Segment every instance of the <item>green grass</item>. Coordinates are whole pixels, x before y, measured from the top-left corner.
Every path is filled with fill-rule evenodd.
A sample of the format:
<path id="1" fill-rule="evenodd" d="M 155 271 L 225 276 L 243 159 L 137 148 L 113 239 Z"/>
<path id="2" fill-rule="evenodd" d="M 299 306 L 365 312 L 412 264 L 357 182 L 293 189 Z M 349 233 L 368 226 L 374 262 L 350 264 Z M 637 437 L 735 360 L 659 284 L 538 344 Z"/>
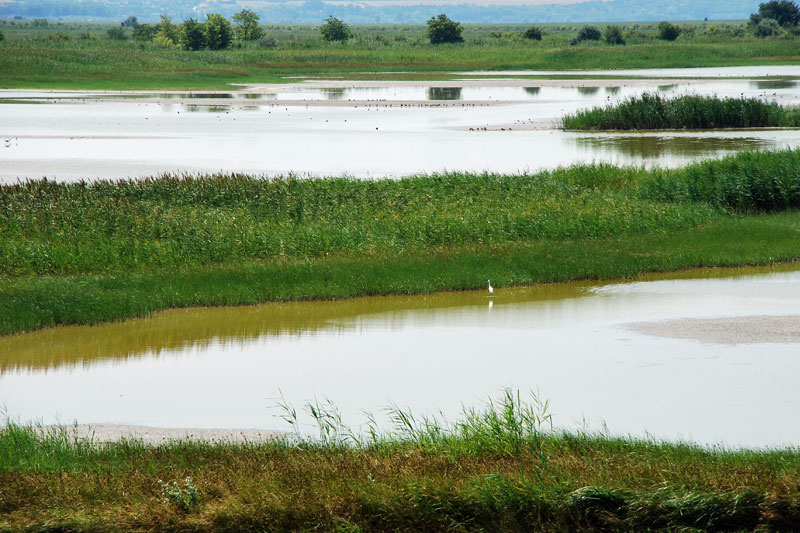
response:
<path id="1" fill-rule="evenodd" d="M 499 286 L 583 279 L 604 279 L 695 267 L 760 264 L 797 259 L 798 208 L 800 204 L 800 151 L 744 153 L 675 170 L 619 168 L 608 165 L 577 166 L 529 175 L 464 174 L 457 173 L 371 181 L 348 179 L 265 179 L 234 175 L 195 177 L 168 176 L 136 181 L 61 184 L 38 180 L 0 188 L 0 335 L 64 324 L 88 324 L 145 315 L 159 309 L 205 305 L 237 305 L 273 301 L 345 298 L 362 295 L 418 293 L 481 288 L 488 277 Z"/>
<path id="2" fill-rule="evenodd" d="M 654 93 L 645 93 L 614 104 L 581 111 L 563 117 L 562 124 L 566 129 L 587 130 L 618 130 L 701 129 L 774 127 L 800 127 L 800 110 L 783 108 L 775 102 L 765 102 L 756 98 L 720 98 L 708 96 L 685 95 L 670 99 Z"/>
<path id="3" fill-rule="evenodd" d="M 547 70 L 790 64 L 800 61 L 797 44 L 800 38 L 758 39 L 748 35 L 697 31 L 691 36 L 669 43 L 655 39 L 653 28 L 643 32 L 638 25 L 630 25 L 627 38 L 629 44 L 623 47 L 590 42 L 570 47 L 569 42 L 578 28 L 564 25 L 547 31 L 543 40 L 533 42 L 519 37 L 523 27 L 467 27 L 463 45 L 430 45 L 425 40 L 423 26 L 354 28 L 360 36 L 345 43 L 329 43 L 321 40 L 315 27 L 267 28 L 267 35 L 277 38 L 277 47 L 260 48 L 255 44 L 229 50 L 189 52 L 166 48 L 147 42 L 71 39 L 54 41 L 47 36 L 59 31 L 68 36 L 79 28 L 11 29 L 1 26 L 8 37 L 0 43 L 0 88 L 63 89 L 229 89 L 231 84 L 280 82 L 288 75 L 346 76 L 374 72 L 391 77 L 398 71 L 441 79 L 453 76 L 448 72 L 465 70 L 538 69 Z"/>
<path id="4" fill-rule="evenodd" d="M 323 439 L 289 438 L 258 444 L 214 444 L 181 441 L 154 447 L 131 441 L 102 445 L 79 439 L 67 428 L 45 430 L 11 423 L 0 429 L 0 527 L 5 531 L 206 531 L 335 530 L 339 531 L 614 530 L 796 530 L 800 525 L 800 498 L 797 483 L 800 468 L 798 449 L 737 451 L 614 437 L 606 434 L 567 433 L 551 430 L 547 404 L 509 390 L 481 408 L 465 410 L 461 418 L 451 423 L 432 418 L 415 418 L 413 414 L 393 407 L 388 413 L 395 429 L 383 432 L 370 422 L 363 432 L 354 432 L 340 422 L 335 407 L 313 403 L 304 407 L 317 424 Z M 286 407 L 287 419 L 294 420 L 291 407 Z"/>

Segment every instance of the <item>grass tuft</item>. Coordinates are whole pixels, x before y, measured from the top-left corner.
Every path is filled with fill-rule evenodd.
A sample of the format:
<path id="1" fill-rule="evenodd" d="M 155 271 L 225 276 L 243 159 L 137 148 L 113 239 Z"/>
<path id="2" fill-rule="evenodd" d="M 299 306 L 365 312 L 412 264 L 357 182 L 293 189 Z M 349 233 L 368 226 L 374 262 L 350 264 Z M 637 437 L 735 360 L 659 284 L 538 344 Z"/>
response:
<path id="1" fill-rule="evenodd" d="M 755 98 L 719 98 L 712 96 L 685 95 L 670 99 L 655 93 L 645 93 L 605 107 L 597 107 L 562 117 L 563 128 L 579 130 L 658 130 L 742 128 L 771 127 L 800 127 L 800 116 L 797 109 L 785 109 L 775 102 L 765 102 Z"/>

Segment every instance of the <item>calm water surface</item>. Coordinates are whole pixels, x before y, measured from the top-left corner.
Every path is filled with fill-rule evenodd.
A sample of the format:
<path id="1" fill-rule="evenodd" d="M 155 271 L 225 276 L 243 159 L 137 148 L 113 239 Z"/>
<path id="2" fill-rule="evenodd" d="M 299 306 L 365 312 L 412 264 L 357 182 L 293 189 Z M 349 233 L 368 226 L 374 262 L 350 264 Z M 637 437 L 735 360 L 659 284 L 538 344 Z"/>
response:
<path id="1" fill-rule="evenodd" d="M 567 132 L 551 128 L 565 113 L 613 102 L 650 90 L 669 96 L 688 94 L 759 97 L 786 105 L 800 105 L 800 67 L 729 71 L 729 75 L 782 76 L 764 79 L 723 79 L 615 82 L 608 87 L 591 80 L 564 82 L 564 86 L 550 86 L 533 79 L 525 86 L 466 85 L 456 80 L 429 87 L 407 83 L 369 87 L 321 87 L 315 84 L 262 93 L 239 92 L 150 94 L 85 93 L 0 91 L 0 184 L 44 176 L 62 181 L 139 177 L 164 172 L 246 172 L 258 174 L 345 175 L 368 178 L 454 170 L 510 172 L 524 172 L 579 163 L 604 162 L 619 164 L 677 166 L 700 159 L 724 156 L 739 150 L 800 147 L 798 130 L 675 132 L 648 133 L 641 135 Z M 716 70 L 708 69 L 707 76 L 716 76 Z"/>
<path id="2" fill-rule="evenodd" d="M 637 282 L 608 284 L 585 283 L 555 284 L 522 289 L 500 289 L 492 300 L 482 291 L 411 297 L 364 298 L 340 302 L 276 304 L 243 308 L 197 309 L 161 313 L 151 318 L 101 326 L 61 328 L 0 339 L 0 404 L 21 421 L 143 424 L 160 426 L 285 428 L 276 417 L 275 400 L 281 393 L 296 406 L 315 397 L 331 399 L 354 427 L 363 422 L 362 409 L 378 412 L 392 402 L 421 414 L 439 412 L 456 419 L 462 405 L 475 406 L 504 386 L 537 391 L 551 403 L 557 427 L 598 429 L 605 422 L 612 433 L 749 446 L 800 444 L 800 426 L 791 422 L 799 409 L 800 344 L 720 344 L 648 336 L 629 329 L 631 323 L 656 320 L 761 315 L 800 315 L 800 271 L 796 265 L 779 268 L 700 271 L 684 274 L 684 279 L 650 278 Z"/>

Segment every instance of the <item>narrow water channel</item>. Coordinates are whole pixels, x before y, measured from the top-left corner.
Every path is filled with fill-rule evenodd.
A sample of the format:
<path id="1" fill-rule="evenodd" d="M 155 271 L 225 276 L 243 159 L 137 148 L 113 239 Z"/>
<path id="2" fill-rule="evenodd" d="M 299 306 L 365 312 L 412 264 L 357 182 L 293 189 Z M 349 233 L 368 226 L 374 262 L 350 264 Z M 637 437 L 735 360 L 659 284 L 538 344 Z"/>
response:
<path id="1" fill-rule="evenodd" d="M 456 419 L 463 405 L 475 406 L 504 387 L 536 392 L 550 403 L 556 427 L 597 430 L 606 425 L 610 433 L 733 446 L 779 446 L 800 444 L 800 427 L 792 422 L 800 406 L 800 389 L 795 384 L 800 367 L 800 265 L 771 268 L 690 271 L 679 276 L 653 276 L 632 282 L 604 284 L 585 282 L 497 290 L 492 299 L 483 291 L 404 297 L 362 298 L 338 302 L 284 303 L 252 307 L 178 310 L 160 313 L 150 318 L 92 327 L 60 328 L 0 339 L 0 405 L 17 421 L 137 424 L 167 427 L 214 427 L 287 429 L 277 417 L 276 400 L 281 394 L 296 407 L 309 400 L 326 398 L 336 404 L 353 427 L 365 421 L 361 410 L 371 410 L 381 418 L 381 409 L 393 403 L 419 414 L 439 413 Z"/>

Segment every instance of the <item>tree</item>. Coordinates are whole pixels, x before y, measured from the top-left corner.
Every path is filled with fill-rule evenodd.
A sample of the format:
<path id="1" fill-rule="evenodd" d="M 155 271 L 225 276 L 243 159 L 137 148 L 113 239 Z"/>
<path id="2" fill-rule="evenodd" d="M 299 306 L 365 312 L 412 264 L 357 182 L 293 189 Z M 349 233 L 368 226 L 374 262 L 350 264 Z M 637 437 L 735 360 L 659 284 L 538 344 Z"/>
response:
<path id="1" fill-rule="evenodd" d="M 178 40 L 178 31 L 176 26 L 171 21 L 170 17 L 161 14 L 161 21 L 157 26 L 158 29 L 153 40 L 154 42 L 163 46 L 174 46 Z"/>
<path id="2" fill-rule="evenodd" d="M 791 0 L 772 0 L 760 4 L 758 14 L 752 14 L 750 18 L 751 24 L 755 26 L 764 19 L 773 19 L 777 21 L 780 26 L 785 27 L 797 26 L 800 21 L 800 8 Z"/>
<path id="3" fill-rule="evenodd" d="M 326 22 L 320 29 L 323 39 L 327 41 L 346 41 L 351 35 L 349 26 L 333 16 L 329 16 L 326 20 Z"/>
<path id="4" fill-rule="evenodd" d="M 237 25 L 236 30 L 236 34 L 239 39 L 243 41 L 250 41 L 259 39 L 264 35 L 263 31 L 259 25 L 260 16 L 252 10 L 244 9 L 232 17 Z"/>
<path id="5" fill-rule="evenodd" d="M 128 16 L 121 24 L 122 27 L 136 27 L 138 24 L 138 20 L 136 16 Z"/>
<path id="6" fill-rule="evenodd" d="M 535 26 L 531 26 L 522 33 L 522 37 L 528 39 L 542 41 L 542 33 L 540 29 Z"/>
<path id="7" fill-rule="evenodd" d="M 459 43 L 464 41 L 462 35 L 463 27 L 459 22 L 453 21 L 444 14 L 440 14 L 432 18 L 427 21 L 427 34 L 431 44 L 452 43 Z"/>
<path id="8" fill-rule="evenodd" d="M 597 27 L 593 26 L 583 26 L 579 32 L 577 37 L 578 41 L 582 41 L 587 40 L 597 41 L 601 39 L 602 35 L 601 31 Z"/>
<path id="9" fill-rule="evenodd" d="M 623 36 L 622 31 L 619 26 L 614 25 L 610 25 L 605 28 L 604 37 L 607 44 L 614 45 L 624 45 L 625 41 Z"/>
<path id="10" fill-rule="evenodd" d="M 180 28 L 178 43 L 182 49 L 191 51 L 203 49 L 206 43 L 206 38 L 203 25 L 191 18 L 185 21 L 184 21 Z"/>
<path id="11" fill-rule="evenodd" d="M 219 14 L 209 14 L 204 25 L 205 29 L 206 46 L 212 50 L 218 50 L 228 48 L 233 37 L 233 33 L 231 25 L 229 21 Z"/>
<path id="12" fill-rule="evenodd" d="M 658 26 L 659 37 L 661 40 L 672 41 L 676 40 L 681 33 L 681 29 L 676 25 L 666 21 L 661 21 Z"/>
<path id="13" fill-rule="evenodd" d="M 121 27 L 113 27 L 107 30 L 107 35 L 108 39 L 122 41 L 127 40 L 127 36 L 125 30 Z"/>

